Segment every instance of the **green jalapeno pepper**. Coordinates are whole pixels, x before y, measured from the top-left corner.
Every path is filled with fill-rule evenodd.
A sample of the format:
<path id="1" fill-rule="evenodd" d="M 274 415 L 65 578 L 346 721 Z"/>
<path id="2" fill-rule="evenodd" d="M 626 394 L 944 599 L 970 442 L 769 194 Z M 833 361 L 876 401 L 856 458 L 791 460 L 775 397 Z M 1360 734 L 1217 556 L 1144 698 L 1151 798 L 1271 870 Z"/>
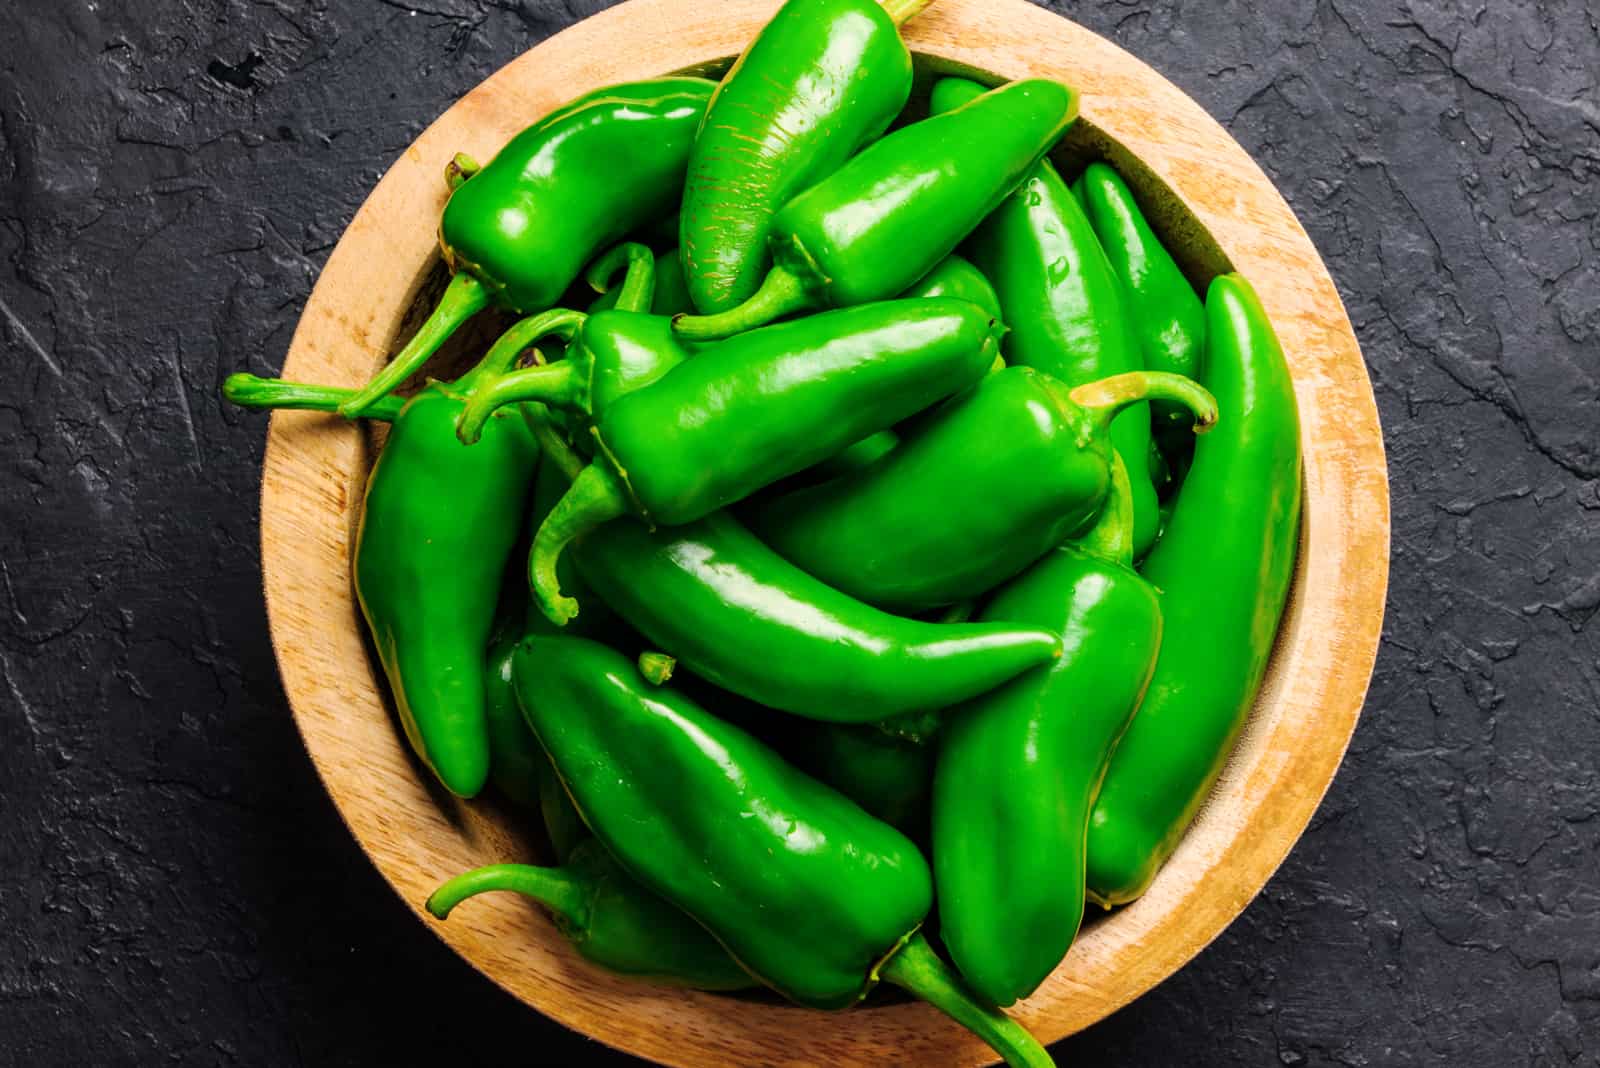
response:
<path id="1" fill-rule="evenodd" d="M 923 609 L 981 595 L 1018 573 L 1094 518 L 1111 481 L 1109 429 L 1119 412 L 1157 395 L 1187 406 L 1200 429 L 1216 418 L 1215 404 L 1202 388 L 1183 376 L 1136 372 L 1108 379 L 1073 393 L 1047 375 L 1026 367 L 1012 367 L 991 375 L 938 410 L 895 450 L 861 471 L 769 501 L 760 511 L 755 527 L 780 554 L 829 585 L 874 605 L 901 611 Z M 981 505 L 951 509 L 973 487 L 982 487 Z"/>
<path id="2" fill-rule="evenodd" d="M 349 418 L 366 415 L 369 407 L 417 371 L 462 323 L 493 302 L 525 316 L 551 307 L 594 255 L 640 225 L 667 213 L 677 201 L 694 135 L 715 86 L 705 79 L 673 77 L 615 86 L 593 92 L 557 110 L 517 135 L 485 167 L 458 160 L 454 165 L 453 192 L 443 211 L 439 229 L 440 246 L 454 277 L 433 313 L 397 356 L 338 409 Z"/>
<path id="3" fill-rule="evenodd" d="M 977 993 L 1001 1006 L 1030 995 L 1065 956 L 1077 933 L 1084 912 L 1086 840 L 1091 809 L 1108 763 L 1148 684 L 1161 640 L 1161 615 L 1156 590 L 1132 569 L 1132 512 L 1125 466 L 1115 455 L 1115 487 L 1098 524 L 1083 540 L 1056 549 L 994 595 L 983 616 L 1025 619 L 1063 636 L 1064 656 L 950 713 L 941 738 L 932 807 L 933 855 L 942 937 L 956 965 Z"/>
<path id="4" fill-rule="evenodd" d="M 717 513 L 693 524 L 652 532 L 635 522 L 614 521 L 587 533 L 573 553 L 579 575 L 608 606 L 655 645 L 710 682 L 761 705 L 816 719 L 868 723 L 903 712 L 952 704 L 985 691 L 1055 655 L 1059 641 L 1047 631 L 1011 628 L 1001 624 L 934 624 L 891 616 L 838 592 L 786 562 L 727 513 Z M 583 470 L 582 461 L 545 426 L 539 438 L 552 467 L 574 476 Z"/>
<path id="5" fill-rule="evenodd" d="M 863 150 L 834 174 L 787 203 L 773 218 L 769 247 L 775 264 L 758 291 L 743 304 L 713 315 L 677 317 L 674 328 L 685 338 L 700 340 L 729 336 L 794 312 L 882 301 L 903 292 L 941 261 L 1021 182 L 1076 117 L 1079 98 L 1073 90 L 1050 80 L 1026 80 L 1007 84 L 956 110 L 904 127 Z"/>
<path id="6" fill-rule="evenodd" d="M 992 287 L 977 268 L 961 257 L 952 254 L 903 294 L 902 298 L 948 297 L 965 300 L 978 306 L 995 319 L 1000 319 L 998 299 Z M 809 481 L 824 481 L 865 467 L 894 449 L 901 439 L 894 430 L 883 430 L 865 438 L 811 469 L 817 477 Z"/>
<path id="7" fill-rule="evenodd" d="M 539 528 L 530 557 L 530 576 L 535 595 L 551 619 L 561 624 L 576 615 L 577 601 L 561 594 L 553 567 L 568 543 L 582 533 L 631 512 L 651 522 L 670 526 L 693 522 L 778 480 L 803 469 L 967 386 L 988 371 L 998 347 L 998 326 L 978 308 L 964 301 L 941 298 L 866 305 L 765 328 L 707 347 L 648 386 L 614 399 L 593 421 L 598 458 L 576 478 L 568 494 Z M 507 390 L 501 399 L 525 400 L 536 394 Z M 555 404 L 575 404 L 577 399 L 540 394 Z"/>
<path id="8" fill-rule="evenodd" d="M 524 711 L 577 806 L 597 837 L 638 881 L 703 924 L 751 974 L 793 1001 L 816 1008 L 839 1009 L 855 1004 L 880 980 L 900 985 L 976 1032 L 1015 1065 L 1049 1066 L 1047 1053 L 1015 1022 L 973 999 L 918 932 L 931 904 L 931 872 L 914 844 L 835 791 L 794 769 L 753 736 L 714 717 L 673 689 L 647 685 L 627 657 L 583 638 L 534 638 L 522 644 L 513 662 L 519 692 L 539 695 Z"/>
<path id="9" fill-rule="evenodd" d="M 597 839 L 584 838 L 559 868 L 514 864 L 493 865 L 462 874 L 440 886 L 426 901 L 427 910 L 442 921 L 464 900 L 489 891 L 513 891 L 545 905 L 558 928 L 583 957 L 611 972 L 660 984 L 716 991 L 738 990 L 757 985 L 753 979 L 704 928 L 679 909 L 643 887 L 626 872 Z"/>
<path id="10" fill-rule="evenodd" d="M 834 172 L 864 145 L 880 137 L 905 106 L 913 86 L 912 60 L 897 27 L 929 4 L 928 0 L 787 0 L 741 55 L 715 92 L 690 157 L 680 225 L 682 253 L 693 303 L 702 313 L 724 311 L 754 294 L 770 262 L 766 245 L 775 212 L 794 196 Z"/>
<path id="11" fill-rule="evenodd" d="M 1003 318 L 1012 329 L 1003 346 L 1007 361 L 1045 371 L 1068 386 L 1144 368 L 1143 354 L 1131 325 L 1121 288 L 1080 205 L 1050 163 L 1043 160 L 976 230 L 965 248 L 998 292 Z M 1149 405 L 1138 405 L 1125 412 L 1112 426 L 1113 443 L 1126 464 L 1135 489 L 1135 557 L 1141 557 L 1155 538 L 1158 504 L 1145 469 L 1151 433 Z M 986 92 L 982 85 L 962 79 L 944 79 L 936 85 L 931 105 L 936 109 L 969 107 Z"/>
<path id="12" fill-rule="evenodd" d="M 489 772 L 490 754 L 484 702 L 484 664 L 505 565 L 521 534 L 538 455 L 535 439 L 522 416 L 513 410 L 489 423 L 478 446 L 468 449 L 455 439 L 455 425 L 468 398 L 514 363 L 534 340 L 574 325 L 571 313 L 552 312 L 521 321 L 496 343 L 480 364 L 454 383 L 432 382 L 402 406 L 386 396 L 368 410 L 392 421 L 392 430 L 370 476 L 353 557 L 355 587 L 406 734 L 417 754 L 449 790 L 467 798 L 482 790 Z M 351 391 L 233 375 L 224 383 L 224 396 L 245 407 L 333 411 L 349 401 Z"/>
<path id="13" fill-rule="evenodd" d="M 1193 465 L 1177 493 L 1169 527 L 1144 564 L 1144 575 L 1161 591 L 1166 633 L 1149 689 L 1110 766 L 1092 816 L 1088 846 L 1088 885 L 1091 898 L 1107 906 L 1131 901 L 1144 892 L 1193 819 L 1218 775 L 1254 701 L 1276 633 L 1294 568 L 1301 506 L 1300 428 L 1293 383 L 1282 349 L 1252 288 L 1238 275 L 1224 275 L 1211 282 L 1208 297 L 1203 381 L 1216 396 L 1221 413 L 1217 430 L 1196 443 Z"/>
<path id="14" fill-rule="evenodd" d="M 1151 229 L 1127 185 L 1111 167 L 1099 162 L 1091 164 L 1073 185 L 1112 269 L 1123 285 L 1132 326 L 1139 338 L 1148 368 L 1200 378 L 1205 319 L 1204 305 L 1174 260 Z M 1194 445 L 1182 411 L 1160 403 L 1153 405 L 1157 437 L 1169 450 L 1184 458 Z"/>

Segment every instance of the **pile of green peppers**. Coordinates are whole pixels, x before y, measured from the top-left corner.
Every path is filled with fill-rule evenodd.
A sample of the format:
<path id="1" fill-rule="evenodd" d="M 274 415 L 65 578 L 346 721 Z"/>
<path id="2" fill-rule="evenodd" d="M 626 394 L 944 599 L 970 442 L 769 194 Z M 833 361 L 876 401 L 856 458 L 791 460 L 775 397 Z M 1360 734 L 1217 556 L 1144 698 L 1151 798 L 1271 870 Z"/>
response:
<path id="1" fill-rule="evenodd" d="M 788 0 L 720 82 L 678 76 L 599 90 L 539 119 L 486 164 L 452 159 L 438 240 L 454 277 L 436 311 L 399 355 L 359 391 L 233 375 L 223 393 L 244 407 L 308 409 L 389 422 L 355 537 L 352 578 L 406 738 L 428 772 L 463 799 L 489 789 L 539 815 L 548 839 L 536 859 L 463 873 L 427 901 L 440 919 L 472 895 L 500 889 L 535 898 L 588 961 L 641 980 L 718 991 L 763 985 L 806 1007 L 846 1009 L 885 980 L 933 1003 L 1018 1066 L 1051 1063 L 1040 1044 L 1000 1009 L 1030 995 L 1069 953 L 1089 901 L 1110 908 L 1143 894 L 1201 806 L 1250 710 L 1276 633 L 1296 558 L 1302 488 L 1297 404 L 1284 355 L 1252 287 L 1232 273 L 1195 287 L 1114 168 L 1096 161 L 1069 182 L 1046 157 L 1077 116 L 1078 94 L 1053 80 L 935 83 L 928 118 L 907 122 L 913 65 L 898 28 L 931 0 Z M 493 305 L 515 320 L 467 374 L 396 393 L 461 323 Z"/>

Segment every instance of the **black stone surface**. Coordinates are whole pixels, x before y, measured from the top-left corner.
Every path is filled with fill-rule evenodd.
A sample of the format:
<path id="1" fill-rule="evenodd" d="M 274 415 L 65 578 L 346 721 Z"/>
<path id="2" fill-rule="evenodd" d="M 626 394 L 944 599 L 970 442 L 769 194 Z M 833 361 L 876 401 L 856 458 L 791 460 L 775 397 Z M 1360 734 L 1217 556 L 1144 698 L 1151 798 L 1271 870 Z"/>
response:
<path id="1" fill-rule="evenodd" d="M 454 957 L 394 900 L 338 820 L 303 754 L 277 680 L 259 592 L 256 495 L 265 421 L 218 403 L 226 372 L 274 372 L 324 257 L 381 173 L 425 124 L 490 72 L 604 0 L 71 0 L 7 3 L 0 78 L 0 921 L 0 1060 L 21 1064 L 185 1064 L 624 1063 L 512 1001 Z M 1155 65 L 1220 118 L 1276 179 L 1328 260 L 1363 342 L 1385 423 L 1394 498 L 1394 572 L 1385 637 L 1366 712 L 1345 765 L 1311 828 L 1265 893 L 1192 966 L 1126 1011 L 1055 1050 L 1066 1064 L 1600 1065 L 1600 602 L 1600 11 L 1591 0 L 1478 4 L 1361 0 L 1186 4 L 1162 0 L 1086 0 L 1071 13 Z"/>

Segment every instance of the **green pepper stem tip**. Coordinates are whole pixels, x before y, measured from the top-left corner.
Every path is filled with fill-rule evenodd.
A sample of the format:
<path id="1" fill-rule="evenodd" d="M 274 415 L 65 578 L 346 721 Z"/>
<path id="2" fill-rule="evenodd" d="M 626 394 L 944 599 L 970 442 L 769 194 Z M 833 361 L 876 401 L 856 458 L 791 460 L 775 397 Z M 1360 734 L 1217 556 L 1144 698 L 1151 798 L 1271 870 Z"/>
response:
<path id="1" fill-rule="evenodd" d="M 449 880 L 436 889 L 425 902 L 424 908 L 437 919 L 445 920 L 455 908 L 465 900 L 486 892 L 508 891 L 532 898 L 579 927 L 586 922 L 586 893 L 582 882 L 564 870 L 521 864 L 495 864 L 468 871 Z"/>
<path id="2" fill-rule="evenodd" d="M 458 152 L 446 166 L 445 171 L 445 181 L 448 189 L 452 192 L 476 175 L 481 169 L 481 165 L 471 156 L 463 152 Z"/>
<path id="3" fill-rule="evenodd" d="M 656 651 L 645 651 L 638 657 L 638 665 L 641 675 L 652 685 L 661 686 L 671 679 L 676 667 L 676 659 L 667 654 Z"/>
<path id="4" fill-rule="evenodd" d="M 1136 371 L 1112 376 L 1074 387 L 1067 396 L 1072 402 L 1096 415 L 1102 424 L 1107 425 L 1122 409 L 1142 402 L 1156 400 L 1167 401 L 1187 408 L 1193 417 L 1195 433 L 1205 433 L 1218 419 L 1217 402 L 1210 392 L 1187 376 L 1165 372 Z"/>

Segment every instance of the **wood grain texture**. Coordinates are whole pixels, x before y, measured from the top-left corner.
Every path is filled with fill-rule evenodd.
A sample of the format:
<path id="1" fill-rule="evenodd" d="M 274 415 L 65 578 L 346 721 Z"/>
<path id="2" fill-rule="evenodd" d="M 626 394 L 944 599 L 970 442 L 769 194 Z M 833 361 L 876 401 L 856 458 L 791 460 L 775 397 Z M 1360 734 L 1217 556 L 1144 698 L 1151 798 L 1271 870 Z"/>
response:
<path id="1" fill-rule="evenodd" d="M 1263 886 L 1305 826 L 1335 772 L 1361 708 L 1378 642 L 1388 570 L 1388 492 L 1376 409 L 1359 349 L 1331 279 L 1291 211 L 1256 165 L 1213 119 L 1159 75 L 1106 40 L 1021 0 L 943 0 L 907 27 L 911 47 L 939 68 L 964 67 L 1002 77 L 1055 76 L 1084 91 L 1083 120 L 1179 200 L 1206 240 L 1189 264 L 1227 262 L 1254 282 L 1289 354 L 1301 411 L 1307 498 L 1299 568 L 1266 683 L 1227 771 L 1184 842 L 1143 900 L 1090 925 L 1063 965 L 1015 1014 L 1045 1042 L 1100 1020 L 1171 974 L 1223 929 Z M 479 863 L 532 857 L 530 846 L 494 806 L 456 802 L 428 784 L 394 724 L 363 642 L 348 569 L 352 529 L 372 451 L 361 431 L 324 416 L 280 412 L 272 418 L 262 489 L 262 557 L 271 626 L 284 684 L 311 757 L 345 821 L 396 891 L 414 911 L 441 879 Z M 294 337 L 284 376 L 355 386 L 393 351 L 417 293 L 438 260 L 432 238 L 444 196 L 441 168 L 457 150 L 486 159 L 521 127 L 572 96 L 606 84 L 678 70 L 736 54 L 776 8 L 776 0 L 735 0 L 710 6 L 682 0 L 630 0 L 550 39 L 495 74 L 427 129 L 378 184 L 327 263 Z M 792 1007 L 642 986 L 606 975 L 577 958 L 536 908 L 497 894 L 476 902 L 446 925 L 422 918 L 473 966 L 543 1013 L 619 1048 L 669 1064 L 981 1064 L 993 1059 L 986 1048 L 925 1005 L 875 1006 L 827 1017 Z"/>

